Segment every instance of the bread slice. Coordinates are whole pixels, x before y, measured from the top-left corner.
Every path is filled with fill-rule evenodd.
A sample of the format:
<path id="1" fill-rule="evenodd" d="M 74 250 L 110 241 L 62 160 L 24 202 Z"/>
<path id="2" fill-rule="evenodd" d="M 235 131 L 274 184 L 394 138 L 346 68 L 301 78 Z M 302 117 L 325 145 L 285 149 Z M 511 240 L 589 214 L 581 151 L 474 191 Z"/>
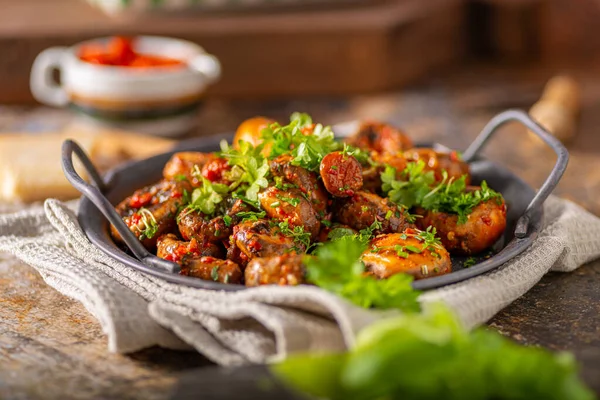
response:
<path id="1" fill-rule="evenodd" d="M 30 202 L 44 199 L 50 197 L 61 199 L 68 199 L 77 197 L 78 193 L 67 180 L 62 172 L 61 151 L 62 142 L 68 137 L 64 134 L 60 133 L 46 133 L 42 134 L 0 134 L 0 202 Z M 93 149 L 96 134 L 79 134 L 75 139 L 88 153 Z M 85 179 L 84 171 L 79 166 L 78 170 Z"/>
<path id="2" fill-rule="evenodd" d="M 129 132 L 113 130 L 100 130 L 82 129 L 74 126 L 63 132 L 55 133 L 26 134 L 22 133 L 0 133 L 0 202 L 32 202 L 48 198 L 69 199 L 78 197 L 79 193 L 65 178 L 62 170 L 61 149 L 64 140 L 69 139 L 75 140 L 86 152 L 100 171 L 105 171 L 124 161 L 145 158 L 167 151 L 175 145 L 172 140 L 150 137 Z M 76 169 L 85 180 L 85 172 L 74 157 Z"/>

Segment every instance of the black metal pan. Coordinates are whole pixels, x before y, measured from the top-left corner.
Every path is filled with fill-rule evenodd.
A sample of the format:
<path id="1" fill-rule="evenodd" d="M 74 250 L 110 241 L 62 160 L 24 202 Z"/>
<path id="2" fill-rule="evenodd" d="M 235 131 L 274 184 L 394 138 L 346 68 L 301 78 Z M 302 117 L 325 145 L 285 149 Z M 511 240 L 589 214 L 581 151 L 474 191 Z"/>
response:
<path id="1" fill-rule="evenodd" d="M 415 289 L 430 289 L 466 280 L 494 269 L 526 250 L 537 236 L 542 226 L 543 203 L 558 183 L 568 164 L 568 152 L 560 142 L 534 121 L 524 112 L 517 110 L 508 110 L 493 118 L 463 154 L 464 160 L 470 163 L 474 185 L 485 179 L 492 188 L 502 193 L 507 203 L 507 227 L 503 235 L 489 252 L 476 257 L 476 265 L 464 267 L 465 257 L 452 257 L 453 273 L 415 281 L 413 285 Z M 90 241 L 108 255 L 141 272 L 159 277 L 172 282 L 194 287 L 219 290 L 238 290 L 246 288 L 242 285 L 224 284 L 181 275 L 177 264 L 159 258 L 147 251 L 123 222 L 113 206 L 141 187 L 155 183 L 161 178 L 164 165 L 175 151 L 192 150 L 205 152 L 216 151 L 222 138 L 231 139 L 231 134 L 202 138 L 202 142 L 193 142 L 171 152 L 155 156 L 145 160 L 127 164 L 113 170 L 103 179 L 84 152 L 75 142 L 68 140 L 63 144 L 62 155 L 63 168 L 67 179 L 83 194 L 77 218 Z M 557 161 L 544 183 L 537 192 L 509 170 L 482 158 L 478 154 L 498 128 L 510 121 L 518 121 L 537 135 L 557 153 Z M 109 222 L 114 224 L 132 253 L 125 252 L 114 243 L 109 234 Z M 73 154 L 77 155 L 90 177 L 92 184 L 87 183 L 76 173 L 73 163 Z"/>

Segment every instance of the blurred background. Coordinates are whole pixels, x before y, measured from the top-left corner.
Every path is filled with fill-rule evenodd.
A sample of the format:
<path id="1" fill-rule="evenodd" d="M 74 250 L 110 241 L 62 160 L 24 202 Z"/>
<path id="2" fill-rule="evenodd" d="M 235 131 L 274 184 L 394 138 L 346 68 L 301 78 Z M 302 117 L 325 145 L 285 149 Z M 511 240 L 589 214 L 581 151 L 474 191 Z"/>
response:
<path id="1" fill-rule="evenodd" d="M 285 121 L 293 110 L 311 113 L 314 119 L 329 124 L 360 118 L 384 119 L 403 127 L 417 141 L 438 140 L 456 149 L 464 149 L 492 115 L 510 107 L 529 109 L 541 98 L 546 81 L 559 74 L 568 77 L 571 87 L 566 102 L 573 121 L 567 139 L 572 156 L 583 167 L 596 160 L 600 145 L 594 126 L 600 125 L 600 78 L 600 1 L 594 0 L 86 0 L 0 0 L 0 132 L 60 132 L 70 127 L 82 108 L 74 107 L 72 98 L 65 107 L 50 107 L 36 101 L 30 87 L 32 65 L 40 52 L 53 46 L 71 46 L 84 40 L 109 36 L 157 35 L 185 39 L 201 46 L 220 62 L 221 76 L 200 95 L 201 106 L 193 112 L 194 128 L 179 133 L 185 138 L 231 131 L 243 120 L 256 114 Z M 512 144 L 491 149 L 492 156 L 508 162 L 528 179 L 529 167 L 523 159 L 532 155 L 531 144 L 515 131 Z M 586 188 L 600 185 L 600 177 L 592 177 L 576 195 L 568 187 L 558 191 L 572 198 L 591 196 Z M 531 182 L 538 185 L 548 170 L 532 173 Z M 53 71 L 50 79 L 64 82 L 64 71 Z M 515 140 L 528 150 L 520 153 L 514 149 Z M 104 83 L 93 76 L 86 77 L 89 82 Z M 568 170 L 577 175 L 577 166 Z M 142 133 L 145 129 L 127 128 Z M 587 208 L 598 207 L 594 201 Z"/>

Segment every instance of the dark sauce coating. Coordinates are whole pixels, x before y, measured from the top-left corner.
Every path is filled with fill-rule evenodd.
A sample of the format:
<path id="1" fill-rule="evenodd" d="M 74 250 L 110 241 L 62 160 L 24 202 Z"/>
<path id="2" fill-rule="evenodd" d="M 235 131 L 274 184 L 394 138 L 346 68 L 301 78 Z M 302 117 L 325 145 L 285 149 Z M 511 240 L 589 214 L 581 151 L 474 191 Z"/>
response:
<path id="1" fill-rule="evenodd" d="M 270 161 L 270 169 L 273 176 L 280 177 L 290 184 L 296 186 L 310 201 L 315 211 L 321 216 L 325 215 L 327 211 L 328 196 L 323 187 L 316 174 L 301 167 L 290 164 L 291 156 L 287 155 L 282 155 Z"/>
<path id="2" fill-rule="evenodd" d="M 294 243 L 293 239 L 282 234 L 277 226 L 266 220 L 260 219 L 255 221 L 248 220 L 236 225 L 233 229 L 233 233 L 230 238 L 229 246 L 227 254 L 227 258 L 245 267 L 251 259 L 259 257 L 266 257 L 275 256 L 295 251 L 300 253 L 306 250 L 299 245 Z"/>
<path id="3" fill-rule="evenodd" d="M 272 185 L 263 191 L 258 195 L 261 206 L 269 218 L 280 221 L 287 221 L 291 228 L 298 226 L 303 227 L 304 231 L 310 233 L 313 239 L 317 237 L 321 225 L 317 213 L 305 195 L 300 190 L 295 188 L 284 190 L 279 189 Z"/>
<path id="4" fill-rule="evenodd" d="M 166 180 L 163 180 L 157 183 L 138 190 L 118 204 L 115 209 L 134 235 L 141 238 L 141 242 L 147 249 L 152 251 L 156 246 L 157 239 L 161 235 L 175 231 L 176 227 L 175 217 L 179 208 L 183 202 L 183 192 L 192 188 L 189 183 Z M 111 235 L 116 242 L 123 243 L 121 236 L 111 224 L 110 229 Z M 143 232 L 149 232 L 148 223 L 156 226 L 152 237 L 147 237 Z"/>
<path id="5" fill-rule="evenodd" d="M 234 284 L 241 284 L 243 276 L 240 266 L 231 260 L 225 260 L 207 256 L 201 257 L 187 257 L 183 259 L 181 274 L 194 277 L 205 280 L 211 280 L 216 282 Z"/>
<path id="6" fill-rule="evenodd" d="M 401 232 L 414 225 L 407 222 L 405 215 L 397 206 L 385 199 L 375 194 L 363 191 L 359 191 L 353 196 L 349 198 L 338 200 L 334 209 L 334 219 L 340 223 L 347 225 L 354 229 L 359 231 L 370 227 L 376 221 L 381 224 L 381 229 L 374 230 L 375 234 Z"/>
<path id="7" fill-rule="evenodd" d="M 189 242 L 180 240 L 175 234 L 165 234 L 158 238 L 157 245 L 157 256 L 164 259 L 178 263 L 180 263 L 187 256 L 199 257 L 202 256 L 209 256 L 217 258 L 224 258 L 225 254 L 223 247 L 212 243 L 200 243 L 195 239 L 190 240 Z"/>

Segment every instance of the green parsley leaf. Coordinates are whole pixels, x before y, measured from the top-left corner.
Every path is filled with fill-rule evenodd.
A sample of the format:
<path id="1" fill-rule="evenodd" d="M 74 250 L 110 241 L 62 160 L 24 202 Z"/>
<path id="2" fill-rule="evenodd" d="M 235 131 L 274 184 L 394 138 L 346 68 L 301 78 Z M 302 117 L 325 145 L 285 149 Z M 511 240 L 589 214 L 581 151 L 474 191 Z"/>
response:
<path id="1" fill-rule="evenodd" d="M 355 233 L 352 229 L 339 227 L 340 228 L 335 228 L 331 230 L 328 234 L 328 239 L 332 241 L 334 241 L 346 236 L 353 236 L 356 234 Z"/>
<path id="2" fill-rule="evenodd" d="M 407 311 L 415 311 L 420 308 L 416 299 L 420 293 L 412 289 L 411 284 L 413 277 L 400 273 L 382 281 L 371 276 L 365 276 L 365 265 L 358 259 L 368 246 L 355 235 L 345 235 L 320 246 L 315 253 L 316 257 L 307 257 L 304 261 L 307 268 L 308 281 L 345 298 L 357 305 L 367 308 L 373 307 L 382 308 L 397 308 Z"/>
<path id="3" fill-rule="evenodd" d="M 477 260 L 473 257 L 468 257 L 463 263 L 463 267 L 468 268 L 476 264 L 477 262 Z"/>
<path id="4" fill-rule="evenodd" d="M 269 158 L 274 158 L 281 155 L 288 154 L 292 156 L 291 164 L 302 167 L 311 171 L 318 171 L 322 158 L 326 155 L 341 148 L 343 146 L 334 139 L 334 134 L 330 127 L 325 127 L 320 124 L 316 124 L 310 134 L 305 134 L 302 129 L 311 124 L 312 120 L 308 115 L 304 114 L 294 113 L 289 124 L 283 126 L 277 123 L 272 124 L 263 130 L 261 134 L 264 142 L 271 145 L 271 150 Z"/>
<path id="5" fill-rule="evenodd" d="M 220 266 L 216 265 L 212 268 L 211 273 L 211 277 L 213 280 L 214 281 L 218 281 L 219 275 L 218 276 L 219 267 Z"/>
<path id="6" fill-rule="evenodd" d="M 366 244 L 370 242 L 371 239 L 375 236 L 375 232 L 378 230 L 382 229 L 382 223 L 379 221 L 375 220 L 369 227 L 364 229 L 360 230 L 358 236 L 358 240 L 362 243 Z"/>
<path id="7" fill-rule="evenodd" d="M 377 321 L 359 332 L 354 346 L 347 353 L 296 355 L 270 367 L 276 376 L 293 387 L 318 398 L 334 400 L 348 399 L 359 400 L 384 399 L 423 400 L 441 399 L 506 400 L 550 399 L 591 400 L 595 397 L 578 378 L 577 365 L 573 356 L 565 353 L 552 353 L 540 347 L 528 347 L 517 344 L 495 332 L 485 328 L 479 328 L 471 333 L 464 328 L 456 317 L 447 307 L 440 304 L 430 304 L 423 314 L 405 314 Z"/>
<path id="8" fill-rule="evenodd" d="M 469 215 L 478 204 L 489 200 L 496 200 L 498 204 L 502 204 L 502 195 L 490 188 L 484 180 L 481 184 L 481 188 L 471 192 L 466 192 L 466 174 L 457 179 L 449 179 L 447 172 L 443 171 L 443 180 L 435 186 L 435 179 L 432 171 L 425 171 L 425 165 L 422 160 L 412 163 L 408 163 L 406 169 L 399 174 L 401 178 L 397 179 L 398 174 L 396 170 L 388 165 L 381 175 L 382 183 L 382 189 L 390 200 L 406 209 L 416 206 L 420 206 L 427 210 L 438 211 L 458 215 L 458 223 L 462 224 L 466 222 Z"/>
<path id="9" fill-rule="evenodd" d="M 421 204 L 425 196 L 431 191 L 431 186 L 435 183 L 435 178 L 432 171 L 424 172 L 425 164 L 421 159 L 414 163 L 408 163 L 406 168 L 400 172 L 400 179 L 396 178 L 398 174 L 397 170 L 390 166 L 386 166 L 385 171 L 381 173 L 382 185 L 382 190 L 392 202 L 408 209 Z"/>
<path id="10" fill-rule="evenodd" d="M 220 156 L 226 158 L 230 166 L 232 166 L 231 170 L 226 172 L 225 177 L 227 180 L 231 181 L 230 190 L 240 190 L 246 198 L 255 202 L 258 200 L 258 193 L 262 188 L 266 188 L 268 184 L 269 165 L 267 159 L 261 154 L 264 144 L 254 148 L 250 143 L 243 141 L 238 142 L 239 149 L 237 150 L 229 146 L 224 139 L 221 143 L 221 149 Z"/>
<path id="11" fill-rule="evenodd" d="M 223 218 L 223 220 L 225 224 L 227 227 L 231 226 L 232 220 L 232 218 L 228 215 L 224 215 Z"/>
<path id="12" fill-rule="evenodd" d="M 180 215 L 185 215 L 190 212 L 195 211 L 208 215 L 212 215 L 216 210 L 217 205 L 223 201 L 223 196 L 229 192 L 229 187 L 223 184 L 213 183 L 202 176 L 200 176 L 202 183 L 202 185 L 194 190 L 191 195 L 191 200 L 184 211 Z"/>
<path id="13" fill-rule="evenodd" d="M 265 217 L 267 212 L 263 211 L 257 212 L 252 211 L 248 211 L 246 212 L 239 212 L 235 215 L 240 218 L 241 218 L 242 222 L 249 221 L 256 221 Z"/>
<path id="14" fill-rule="evenodd" d="M 276 197 L 277 198 L 280 200 L 290 204 L 294 207 L 298 206 L 301 201 L 300 199 L 296 198 L 292 198 L 277 194 Z"/>
<path id="15" fill-rule="evenodd" d="M 186 175 L 182 174 L 178 174 L 174 176 L 174 179 L 178 182 L 186 181 L 188 179 Z"/>

